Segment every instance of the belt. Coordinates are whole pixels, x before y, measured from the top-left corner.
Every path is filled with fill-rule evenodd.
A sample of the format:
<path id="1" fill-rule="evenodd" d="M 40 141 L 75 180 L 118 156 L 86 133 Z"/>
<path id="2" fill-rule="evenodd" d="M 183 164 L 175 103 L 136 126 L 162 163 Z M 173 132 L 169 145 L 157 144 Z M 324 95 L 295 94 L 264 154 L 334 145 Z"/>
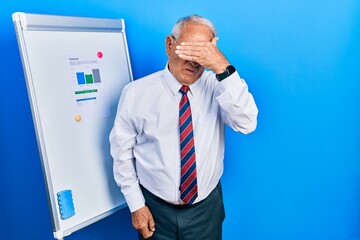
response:
<path id="1" fill-rule="evenodd" d="M 199 203 L 200 202 L 191 205 L 185 204 L 173 204 L 168 202 L 153 194 L 140 184 L 141 189 L 154 200 L 159 202 L 164 205 L 168 206 L 172 208 L 179 209 L 188 209 L 192 207 L 193 207 Z"/>

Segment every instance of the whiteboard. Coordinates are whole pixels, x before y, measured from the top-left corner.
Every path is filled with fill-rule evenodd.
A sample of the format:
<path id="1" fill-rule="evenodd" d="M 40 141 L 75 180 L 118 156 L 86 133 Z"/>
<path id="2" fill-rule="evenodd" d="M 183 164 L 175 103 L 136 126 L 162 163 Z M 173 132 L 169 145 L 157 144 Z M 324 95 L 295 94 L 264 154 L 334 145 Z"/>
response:
<path id="1" fill-rule="evenodd" d="M 114 122 L 118 101 L 122 88 L 132 80 L 132 75 L 125 32 L 124 19 L 111 19 L 89 18 L 32 14 L 24 13 L 14 13 L 13 18 L 23 65 L 41 159 L 53 224 L 54 238 L 60 239 L 80 229 L 109 215 L 126 206 L 125 200 L 113 178 L 112 165 L 113 161 L 110 152 L 108 137 Z"/>

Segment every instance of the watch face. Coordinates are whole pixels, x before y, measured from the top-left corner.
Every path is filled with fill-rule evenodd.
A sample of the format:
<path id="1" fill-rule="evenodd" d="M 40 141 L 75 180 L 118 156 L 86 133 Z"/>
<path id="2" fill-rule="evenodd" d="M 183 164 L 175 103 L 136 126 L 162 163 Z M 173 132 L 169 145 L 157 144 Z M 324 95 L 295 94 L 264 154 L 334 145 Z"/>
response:
<path id="1" fill-rule="evenodd" d="M 237 70 L 233 67 L 235 66 L 229 65 L 227 68 L 227 70 L 229 74 L 230 75 L 236 71 Z"/>

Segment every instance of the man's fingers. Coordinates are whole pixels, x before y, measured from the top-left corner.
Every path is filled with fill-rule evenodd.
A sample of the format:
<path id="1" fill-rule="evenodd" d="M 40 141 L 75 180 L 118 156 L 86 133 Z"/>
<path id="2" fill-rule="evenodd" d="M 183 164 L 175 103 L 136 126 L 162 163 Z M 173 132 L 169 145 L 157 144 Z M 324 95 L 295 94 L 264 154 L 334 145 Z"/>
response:
<path id="1" fill-rule="evenodd" d="M 204 48 L 206 47 L 202 46 L 193 46 L 195 45 L 187 46 L 179 46 L 179 44 L 176 48 L 175 52 L 180 58 L 191 61 L 195 61 L 205 53 Z"/>
<path id="2" fill-rule="evenodd" d="M 144 238 L 148 238 L 152 236 L 154 234 L 155 228 L 155 223 L 153 219 L 152 215 L 149 209 L 145 206 L 132 213 L 132 218 L 133 226 L 141 233 Z"/>
<path id="3" fill-rule="evenodd" d="M 154 234 L 155 230 L 155 223 L 152 217 L 152 215 L 151 215 L 149 216 L 148 217 L 148 221 L 147 225 L 143 227 L 140 231 L 140 232 L 143 236 L 145 238 L 149 238 Z"/>
<path id="4" fill-rule="evenodd" d="M 155 231 L 155 223 L 151 215 L 151 218 L 149 220 L 149 230 L 153 232 Z"/>
<path id="5" fill-rule="evenodd" d="M 207 49 L 203 46 L 178 46 L 180 45 L 176 46 L 176 48 L 175 52 L 178 53 L 184 53 L 188 54 L 190 52 L 196 54 L 198 54 L 205 49 Z"/>
<path id="6" fill-rule="evenodd" d="M 178 55 L 182 55 L 194 57 L 198 57 L 202 54 L 201 53 L 197 51 L 185 50 L 177 50 L 174 52 Z"/>
<path id="7" fill-rule="evenodd" d="M 183 46 L 203 46 L 209 43 L 210 42 L 181 42 L 180 45 Z"/>
<path id="8" fill-rule="evenodd" d="M 179 57 L 185 60 L 197 62 L 196 60 L 198 59 L 198 58 L 194 56 L 190 56 L 182 54 L 178 54 Z"/>
<path id="9" fill-rule="evenodd" d="M 216 45 L 219 37 L 215 37 L 210 40 L 212 41 L 204 42 L 182 42 L 178 45 L 176 47 L 175 53 L 182 59 L 190 61 L 196 62 L 202 66 L 211 70 L 214 72 L 218 72 L 219 65 L 225 66 L 228 62 L 223 54 L 219 50 Z"/>
<path id="10" fill-rule="evenodd" d="M 151 237 L 154 233 L 153 231 L 149 231 L 147 228 L 147 230 L 143 229 L 145 230 L 139 230 L 142 236 L 146 239 Z"/>

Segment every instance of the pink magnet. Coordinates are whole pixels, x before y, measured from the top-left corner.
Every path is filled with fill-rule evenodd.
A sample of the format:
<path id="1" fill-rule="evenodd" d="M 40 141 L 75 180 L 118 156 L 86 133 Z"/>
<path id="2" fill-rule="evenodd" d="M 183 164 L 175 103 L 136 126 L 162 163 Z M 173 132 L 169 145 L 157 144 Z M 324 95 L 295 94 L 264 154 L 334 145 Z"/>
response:
<path id="1" fill-rule="evenodd" d="M 103 57 L 103 53 L 102 52 L 98 52 L 97 54 L 98 58 L 102 58 Z"/>

